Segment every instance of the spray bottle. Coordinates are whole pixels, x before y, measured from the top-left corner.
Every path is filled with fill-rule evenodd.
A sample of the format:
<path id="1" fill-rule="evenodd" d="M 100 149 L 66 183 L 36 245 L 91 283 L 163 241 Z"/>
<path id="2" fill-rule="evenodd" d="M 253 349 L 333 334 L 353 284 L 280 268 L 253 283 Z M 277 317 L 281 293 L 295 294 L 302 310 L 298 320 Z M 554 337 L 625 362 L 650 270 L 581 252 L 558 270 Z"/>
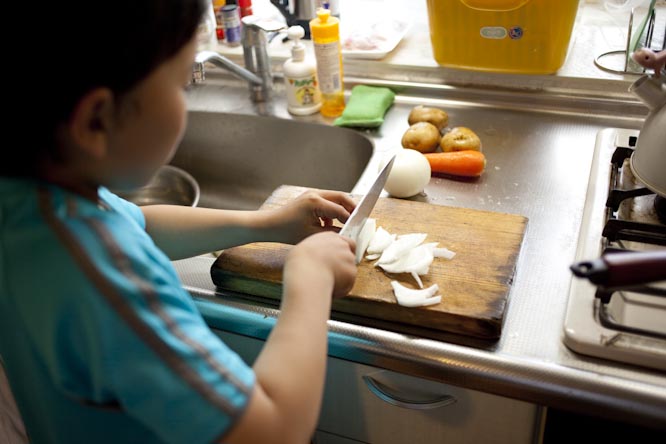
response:
<path id="1" fill-rule="evenodd" d="M 322 98 L 321 115 L 328 117 L 336 117 L 341 115 L 345 107 L 344 96 L 343 73 L 342 56 L 339 31 L 339 19 L 331 16 L 330 10 L 324 9 L 318 9 L 316 18 L 310 20 L 310 31 L 314 45 L 317 67 L 317 72 Z"/>
<path id="2" fill-rule="evenodd" d="M 291 26 L 288 30 L 288 38 L 294 41 L 292 49 L 292 57 L 285 62 L 283 67 L 288 105 L 288 111 L 295 115 L 309 115 L 319 111 L 322 105 L 321 100 L 321 93 L 319 89 L 317 78 L 317 69 L 314 61 L 306 59 L 305 48 L 301 41 L 305 34 L 304 28 L 300 26 Z"/>

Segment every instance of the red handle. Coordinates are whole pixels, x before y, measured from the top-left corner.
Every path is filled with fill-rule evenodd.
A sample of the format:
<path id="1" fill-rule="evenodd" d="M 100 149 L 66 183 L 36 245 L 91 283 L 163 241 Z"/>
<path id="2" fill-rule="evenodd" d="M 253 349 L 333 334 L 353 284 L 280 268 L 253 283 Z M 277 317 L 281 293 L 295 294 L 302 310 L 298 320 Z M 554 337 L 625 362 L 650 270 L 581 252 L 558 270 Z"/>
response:
<path id="1" fill-rule="evenodd" d="M 666 280 L 666 250 L 654 250 L 656 251 L 633 252 L 620 252 L 606 253 L 602 257 L 592 261 L 584 261 L 573 264 L 570 268 L 576 276 L 587 278 L 594 284 L 606 287 L 626 287 L 645 284 L 662 280 Z"/>
<path id="2" fill-rule="evenodd" d="M 609 287 L 618 287 L 645 284 L 662 280 L 666 280 L 666 250 L 655 250 L 657 251 L 610 253 L 601 257 L 608 268 L 608 277 L 605 285 Z"/>

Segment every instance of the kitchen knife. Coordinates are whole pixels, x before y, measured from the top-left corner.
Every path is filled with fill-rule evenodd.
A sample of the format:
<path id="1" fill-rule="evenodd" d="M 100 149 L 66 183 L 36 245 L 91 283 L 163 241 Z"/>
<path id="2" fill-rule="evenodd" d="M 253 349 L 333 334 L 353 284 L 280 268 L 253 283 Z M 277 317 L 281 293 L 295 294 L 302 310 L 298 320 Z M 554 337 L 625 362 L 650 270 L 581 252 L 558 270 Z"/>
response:
<path id="1" fill-rule="evenodd" d="M 356 241 L 363 226 L 374 208 L 375 204 L 381 193 L 388 177 L 394 162 L 395 157 L 394 155 L 384 167 L 367 193 L 362 198 L 339 233 Z"/>

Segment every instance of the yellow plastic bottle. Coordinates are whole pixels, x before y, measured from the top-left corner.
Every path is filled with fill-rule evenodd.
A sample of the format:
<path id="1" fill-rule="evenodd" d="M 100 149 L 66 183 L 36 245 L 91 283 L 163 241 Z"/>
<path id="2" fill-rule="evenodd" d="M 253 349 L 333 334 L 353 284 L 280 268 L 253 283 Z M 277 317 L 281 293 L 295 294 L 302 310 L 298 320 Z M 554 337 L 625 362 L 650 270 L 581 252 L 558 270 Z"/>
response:
<path id="1" fill-rule="evenodd" d="M 322 105 L 320 112 L 324 117 L 337 117 L 341 115 L 345 107 L 344 94 L 342 56 L 339 32 L 339 19 L 331 16 L 330 9 L 318 9 L 316 18 L 310 21 L 310 30 L 314 48 L 317 65 L 317 74 L 322 95 Z"/>

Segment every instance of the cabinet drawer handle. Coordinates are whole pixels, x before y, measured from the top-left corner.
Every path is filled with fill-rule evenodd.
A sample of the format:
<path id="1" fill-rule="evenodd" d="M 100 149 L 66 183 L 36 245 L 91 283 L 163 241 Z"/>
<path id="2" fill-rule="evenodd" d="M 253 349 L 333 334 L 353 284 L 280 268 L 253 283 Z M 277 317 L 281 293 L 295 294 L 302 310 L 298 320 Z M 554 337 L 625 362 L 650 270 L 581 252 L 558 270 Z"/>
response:
<path id="1" fill-rule="evenodd" d="M 365 374 L 362 378 L 370 391 L 380 399 L 392 405 L 403 408 L 419 410 L 435 409 L 441 407 L 453 404 L 457 402 L 457 400 L 454 396 L 446 395 L 440 397 L 432 400 L 423 401 L 417 400 L 410 400 L 403 398 L 399 395 L 391 394 L 386 386 L 380 382 Z"/>

